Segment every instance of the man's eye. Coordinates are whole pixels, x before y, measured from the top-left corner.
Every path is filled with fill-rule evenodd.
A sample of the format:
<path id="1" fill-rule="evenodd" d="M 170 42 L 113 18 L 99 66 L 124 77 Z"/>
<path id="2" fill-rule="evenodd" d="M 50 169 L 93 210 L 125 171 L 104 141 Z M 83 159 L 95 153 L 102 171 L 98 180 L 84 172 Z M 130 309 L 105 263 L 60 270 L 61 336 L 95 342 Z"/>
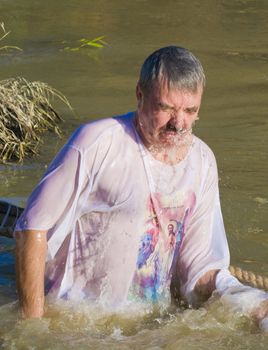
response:
<path id="1" fill-rule="evenodd" d="M 168 107 L 164 106 L 161 108 L 163 111 L 170 111 L 170 109 Z"/>
<path id="2" fill-rule="evenodd" d="M 197 113 L 197 110 L 195 109 L 186 109 L 186 113 L 190 115 L 193 115 Z"/>
<path id="3" fill-rule="evenodd" d="M 164 111 L 169 111 L 170 109 L 168 106 L 164 105 L 161 103 L 158 104 L 159 110 L 166 112 Z"/>

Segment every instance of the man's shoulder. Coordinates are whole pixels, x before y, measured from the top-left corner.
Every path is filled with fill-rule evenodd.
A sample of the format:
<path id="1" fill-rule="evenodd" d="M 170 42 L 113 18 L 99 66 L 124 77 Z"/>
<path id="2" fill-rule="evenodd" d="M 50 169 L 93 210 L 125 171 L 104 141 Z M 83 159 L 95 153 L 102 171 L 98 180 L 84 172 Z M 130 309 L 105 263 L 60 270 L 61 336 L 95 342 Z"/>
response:
<path id="1" fill-rule="evenodd" d="M 130 126 L 133 114 L 132 112 L 126 114 L 102 119 L 94 120 L 82 125 L 78 128 L 76 130 L 71 137 L 68 142 L 69 145 L 78 149 L 86 151 L 89 148 L 95 144 L 103 141 L 107 144 L 111 138 L 118 137 L 124 137 L 127 133 L 126 131 Z"/>
<path id="2" fill-rule="evenodd" d="M 201 139 L 196 136 L 194 136 L 194 143 L 196 151 L 198 151 L 202 157 L 203 158 L 210 161 L 216 162 L 216 159 L 214 153 L 208 144 L 206 143 Z"/>

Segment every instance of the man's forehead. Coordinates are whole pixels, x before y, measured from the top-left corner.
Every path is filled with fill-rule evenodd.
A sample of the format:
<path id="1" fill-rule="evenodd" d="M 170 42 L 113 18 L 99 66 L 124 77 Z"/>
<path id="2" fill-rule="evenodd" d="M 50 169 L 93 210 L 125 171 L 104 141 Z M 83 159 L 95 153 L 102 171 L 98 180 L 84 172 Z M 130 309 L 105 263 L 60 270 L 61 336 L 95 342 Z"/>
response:
<path id="1" fill-rule="evenodd" d="M 167 92 L 164 92 L 160 90 L 156 91 L 156 93 L 150 97 L 148 97 L 148 101 L 157 108 L 161 110 L 178 110 L 182 108 L 190 112 L 198 112 L 201 105 L 202 99 L 202 91 L 199 90 L 195 93 L 188 91 L 175 89 Z"/>
<path id="2" fill-rule="evenodd" d="M 174 94 L 174 95 L 178 94 L 191 95 L 195 95 L 199 93 L 200 91 L 202 94 L 203 90 L 203 86 L 200 84 L 195 90 L 189 89 L 182 89 L 172 86 L 171 86 L 165 82 L 159 82 L 157 83 L 155 82 L 151 89 L 150 94 L 151 95 L 152 95 L 159 98 L 168 94 Z"/>

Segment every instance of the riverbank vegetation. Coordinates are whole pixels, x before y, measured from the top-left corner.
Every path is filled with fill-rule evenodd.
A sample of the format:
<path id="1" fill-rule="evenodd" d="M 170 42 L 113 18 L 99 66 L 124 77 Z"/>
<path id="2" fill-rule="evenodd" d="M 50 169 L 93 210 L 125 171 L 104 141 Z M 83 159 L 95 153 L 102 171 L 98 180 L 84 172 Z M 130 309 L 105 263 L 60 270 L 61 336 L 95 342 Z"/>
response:
<path id="1" fill-rule="evenodd" d="M 30 82 L 23 78 L 12 78 L 0 81 L 0 163 L 6 163 L 12 161 L 22 161 L 24 158 L 38 153 L 38 148 L 41 142 L 41 136 L 46 131 L 50 131 L 55 132 L 58 136 L 61 133 L 59 123 L 62 119 L 52 105 L 52 101 L 56 98 L 72 109 L 67 99 L 62 93 L 43 82 L 34 81 Z M 84 38 L 71 42 L 64 41 L 64 51 L 77 52 L 83 51 L 89 53 L 88 48 L 102 49 L 107 44 L 102 36 L 91 40 Z M 5 45 L 1 46 L 3 42 L 10 33 L 10 31 L 6 31 L 4 23 L 0 21 L 0 54 L 12 54 L 23 50 L 17 46 Z"/>
<path id="2" fill-rule="evenodd" d="M 59 123 L 62 119 L 52 105 L 53 99 L 57 98 L 71 109 L 71 107 L 67 99 L 62 93 L 43 82 L 34 81 L 30 82 L 23 78 L 13 78 L 0 81 L 0 162 L 5 163 L 12 160 L 21 161 L 26 157 L 37 153 L 39 145 L 41 141 L 41 135 L 48 130 L 54 132 L 58 135 L 61 133 Z"/>

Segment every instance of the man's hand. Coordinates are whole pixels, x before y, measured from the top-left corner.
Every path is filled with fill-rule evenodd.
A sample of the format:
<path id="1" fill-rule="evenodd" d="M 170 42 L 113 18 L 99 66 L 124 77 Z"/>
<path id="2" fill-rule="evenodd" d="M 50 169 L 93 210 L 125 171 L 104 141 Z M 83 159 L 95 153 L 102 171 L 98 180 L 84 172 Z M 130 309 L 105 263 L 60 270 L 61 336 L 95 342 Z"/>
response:
<path id="1" fill-rule="evenodd" d="M 252 317 L 257 321 L 260 321 L 267 316 L 268 316 L 268 299 L 263 301 L 262 301 L 258 307 L 252 311 L 251 316 Z"/>
<path id="2" fill-rule="evenodd" d="M 194 292 L 199 302 L 204 302 L 209 299 L 213 292 L 216 288 L 216 277 L 219 271 L 220 270 L 211 270 L 207 272 L 206 272 L 197 282 L 194 289 Z"/>
<path id="3" fill-rule="evenodd" d="M 25 230 L 25 231 L 15 232 L 16 242 L 16 272 L 17 286 L 19 297 L 19 301 L 23 318 L 39 318 L 43 316 L 44 308 L 44 276 L 45 262 L 47 247 L 46 231 Z"/>

